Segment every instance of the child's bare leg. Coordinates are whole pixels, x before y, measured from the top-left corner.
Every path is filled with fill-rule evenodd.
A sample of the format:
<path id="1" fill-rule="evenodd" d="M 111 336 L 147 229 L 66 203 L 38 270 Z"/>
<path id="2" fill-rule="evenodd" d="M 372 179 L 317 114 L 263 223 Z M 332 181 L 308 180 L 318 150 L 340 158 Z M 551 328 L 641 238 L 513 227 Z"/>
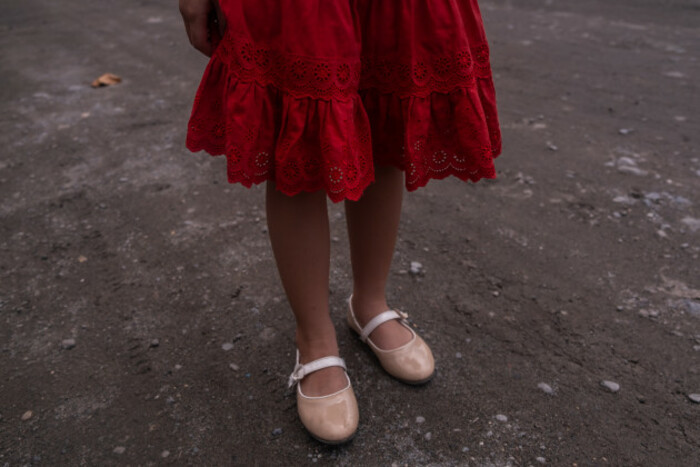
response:
<path id="1" fill-rule="evenodd" d="M 353 309 L 360 325 L 364 326 L 376 315 L 388 309 L 385 292 L 386 284 L 394 251 L 400 218 L 403 190 L 403 171 L 393 167 L 375 167 L 375 182 L 368 187 L 359 201 L 346 201 L 345 206 L 350 244 L 353 275 Z M 382 349 L 393 349 L 409 341 L 411 337 L 410 332 L 393 319 L 377 327 L 370 335 L 373 342 Z"/>
<path id="2" fill-rule="evenodd" d="M 329 229 L 325 192 L 303 193 L 289 197 L 276 190 L 274 182 L 267 181 L 266 206 L 269 234 L 280 277 L 289 302 L 296 319 L 296 342 L 302 364 L 326 356 L 339 356 L 334 326 L 330 318 L 328 304 L 330 248 Z M 301 381 L 301 388 L 306 396 L 316 396 L 329 394 L 345 387 L 348 382 L 341 367 L 330 367 L 310 374 Z"/>

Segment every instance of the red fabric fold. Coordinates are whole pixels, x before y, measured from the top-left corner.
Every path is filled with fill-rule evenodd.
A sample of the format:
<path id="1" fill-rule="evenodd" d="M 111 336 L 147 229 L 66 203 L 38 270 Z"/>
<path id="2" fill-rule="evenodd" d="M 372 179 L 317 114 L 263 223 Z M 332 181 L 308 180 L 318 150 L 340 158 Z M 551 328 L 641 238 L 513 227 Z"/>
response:
<path id="1" fill-rule="evenodd" d="M 374 164 L 390 164 L 406 171 L 406 189 L 414 190 L 433 180 L 453 175 L 465 181 L 496 177 L 493 161 L 501 152 L 501 138 L 487 44 L 476 1 L 435 0 L 428 8 L 423 0 L 398 0 L 394 2 L 308 0 L 300 5 L 292 0 L 222 0 L 228 28 L 210 61 L 197 91 L 187 133 L 187 147 L 193 151 L 204 150 L 213 155 L 226 155 L 229 182 L 248 185 L 273 179 L 280 190 L 289 196 L 304 191 L 325 190 L 332 201 L 358 200 L 367 186 L 374 180 Z M 407 39 L 397 47 L 399 37 Z"/>

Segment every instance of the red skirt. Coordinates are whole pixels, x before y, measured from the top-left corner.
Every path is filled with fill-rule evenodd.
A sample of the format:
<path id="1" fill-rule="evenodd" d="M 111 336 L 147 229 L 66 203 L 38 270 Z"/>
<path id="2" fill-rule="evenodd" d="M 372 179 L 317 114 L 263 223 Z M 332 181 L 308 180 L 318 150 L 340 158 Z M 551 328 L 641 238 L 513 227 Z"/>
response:
<path id="1" fill-rule="evenodd" d="M 204 150 L 213 155 L 226 155 L 228 181 L 249 186 L 273 179 L 278 189 L 289 196 L 304 191 L 325 190 L 332 201 L 357 200 L 374 178 L 374 164 L 395 166 L 405 171 L 405 186 L 409 192 L 426 185 L 428 181 L 453 175 L 464 181 L 496 177 L 493 161 L 501 152 L 501 137 L 487 41 L 477 0 L 219 0 L 228 28 L 216 46 L 197 91 L 187 131 L 187 147 L 192 151 Z"/>

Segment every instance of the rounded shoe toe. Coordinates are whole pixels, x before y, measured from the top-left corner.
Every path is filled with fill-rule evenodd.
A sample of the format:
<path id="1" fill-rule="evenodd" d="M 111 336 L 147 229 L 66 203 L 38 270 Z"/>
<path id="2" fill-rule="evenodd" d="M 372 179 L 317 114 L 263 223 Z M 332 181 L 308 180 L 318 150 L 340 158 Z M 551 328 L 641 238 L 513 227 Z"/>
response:
<path id="1" fill-rule="evenodd" d="M 420 384 L 429 381 L 433 376 L 435 369 L 435 364 L 433 355 L 429 347 L 420 336 L 416 335 L 414 339 L 406 345 L 400 348 L 387 352 L 379 352 L 380 361 L 387 372 L 401 381 L 411 384 Z"/>
<path id="2" fill-rule="evenodd" d="M 349 386 L 341 391 L 332 395 L 319 397 L 308 397 L 297 391 L 297 406 L 300 419 L 310 434 L 320 441 L 331 444 L 341 443 L 350 439 L 356 432 L 359 421 L 359 413 L 356 399 L 352 387 Z"/>

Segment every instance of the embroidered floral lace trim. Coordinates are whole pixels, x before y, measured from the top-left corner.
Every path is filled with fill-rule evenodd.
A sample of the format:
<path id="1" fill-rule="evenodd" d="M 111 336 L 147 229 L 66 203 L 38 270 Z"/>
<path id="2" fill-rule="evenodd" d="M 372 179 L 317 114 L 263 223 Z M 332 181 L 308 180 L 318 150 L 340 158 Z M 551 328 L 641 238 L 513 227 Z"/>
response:
<path id="1" fill-rule="evenodd" d="M 489 79 L 491 75 L 488 43 L 483 43 L 458 51 L 453 55 L 422 58 L 409 64 L 392 57 L 379 57 L 363 56 L 359 59 L 336 60 L 312 58 L 280 52 L 276 49 L 253 43 L 249 38 L 232 32 L 224 37 L 215 51 L 215 57 L 225 63 L 229 70 L 241 80 L 257 82 L 264 85 L 272 84 L 297 98 L 333 99 L 348 100 L 358 89 L 375 88 L 396 94 L 400 97 L 417 96 L 424 97 L 433 92 L 448 92 L 458 87 L 474 87 L 477 78 Z"/>
<path id="2" fill-rule="evenodd" d="M 392 165 L 406 171 L 406 189 L 411 191 L 427 184 L 430 179 L 439 179 L 454 175 L 463 180 L 477 181 L 482 178 L 495 178 L 493 159 L 501 153 L 501 137 L 494 109 L 486 109 L 487 128 L 476 112 L 448 128 L 435 127 L 426 134 L 396 134 L 371 143 L 371 133 L 366 121 L 356 120 L 356 124 L 342 128 L 355 128 L 356 134 L 343 140 L 353 142 L 349 145 L 323 139 L 310 148 L 303 144 L 272 141 L 273 135 L 261 135 L 259 126 L 270 122 L 251 122 L 243 127 L 237 122 L 235 131 L 225 117 L 225 89 L 211 90 L 204 81 L 196 95 L 193 113 L 188 129 L 187 146 L 192 151 L 204 150 L 213 155 L 226 154 L 228 181 L 249 186 L 274 179 L 278 189 L 288 195 L 323 189 L 334 203 L 346 199 L 357 200 L 374 178 L 374 165 Z M 412 97 L 427 98 L 433 93 L 447 93 L 460 88 L 483 88 L 491 78 L 488 45 L 484 43 L 450 56 L 418 60 L 408 64 L 386 57 L 363 57 L 359 60 L 326 60 L 286 54 L 255 44 L 246 37 L 231 33 L 225 36 L 215 51 L 209 70 L 221 85 L 220 73 L 229 73 L 237 80 L 267 87 L 268 98 L 277 101 L 281 93 L 295 97 L 349 102 L 374 90 L 401 98 Z M 284 157 L 284 162 L 277 166 L 274 155 L 276 148 Z M 476 146 L 464 148 L 458 142 L 472 141 Z M 404 137 L 412 142 L 404 148 Z"/>
<path id="3" fill-rule="evenodd" d="M 490 79 L 491 75 L 491 70 L 489 62 L 489 49 L 487 44 L 481 44 L 472 49 L 464 49 L 451 56 L 440 56 L 417 60 L 410 64 L 401 62 L 389 57 L 362 57 L 360 89 L 375 88 L 382 91 L 396 94 L 400 97 L 426 97 L 433 92 L 439 92 L 446 93 L 460 87 L 471 87 L 476 85 L 476 78 Z"/>
<path id="4" fill-rule="evenodd" d="M 276 49 L 254 44 L 248 37 L 231 34 L 225 35 L 215 52 L 215 57 L 227 65 L 228 69 L 240 79 L 246 81 L 254 81 L 264 85 L 273 85 L 298 98 L 307 97 L 319 99 L 350 99 L 356 91 L 359 83 L 361 64 L 360 60 L 332 60 L 316 59 L 278 52 Z"/>
<path id="5" fill-rule="evenodd" d="M 281 167 L 275 167 L 273 155 L 268 151 L 243 151 L 240 146 L 233 144 L 218 146 L 204 140 L 190 139 L 187 146 L 194 150 L 205 150 L 211 154 L 226 154 L 228 182 L 233 183 L 240 183 L 247 187 L 274 179 L 278 190 L 290 196 L 305 191 L 309 192 L 324 190 L 334 203 L 345 199 L 358 200 L 367 186 L 374 180 L 374 172 L 370 164 L 370 151 L 366 148 L 344 148 L 347 153 L 365 150 L 365 153 L 360 152 L 354 161 L 349 159 L 326 168 L 318 161 L 308 159 L 308 151 L 293 150 L 288 153 L 289 158 Z"/>

